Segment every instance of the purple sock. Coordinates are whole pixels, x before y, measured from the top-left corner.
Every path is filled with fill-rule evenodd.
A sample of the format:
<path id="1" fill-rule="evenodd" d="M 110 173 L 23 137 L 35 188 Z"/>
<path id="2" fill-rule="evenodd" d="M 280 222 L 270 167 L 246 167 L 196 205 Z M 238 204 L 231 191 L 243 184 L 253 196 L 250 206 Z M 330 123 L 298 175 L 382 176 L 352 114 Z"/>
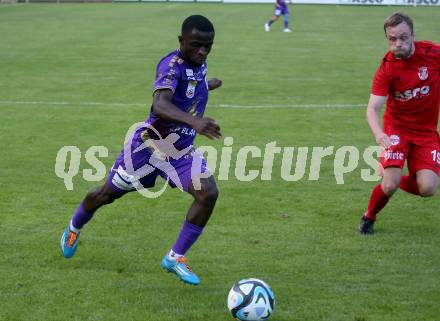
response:
<path id="1" fill-rule="evenodd" d="M 72 218 L 72 224 L 74 228 L 81 229 L 93 216 L 94 212 L 85 212 L 82 202 L 74 214 Z"/>
<path id="2" fill-rule="evenodd" d="M 270 26 L 272 25 L 274 21 L 270 20 L 269 20 L 267 24 Z"/>
<path id="3" fill-rule="evenodd" d="M 288 23 L 289 25 L 288 20 L 284 20 L 284 28 L 287 29 L 288 27 Z"/>
<path id="4" fill-rule="evenodd" d="M 172 249 L 176 254 L 184 255 L 197 240 L 203 231 L 203 227 L 192 224 L 185 220 L 179 235 Z"/>

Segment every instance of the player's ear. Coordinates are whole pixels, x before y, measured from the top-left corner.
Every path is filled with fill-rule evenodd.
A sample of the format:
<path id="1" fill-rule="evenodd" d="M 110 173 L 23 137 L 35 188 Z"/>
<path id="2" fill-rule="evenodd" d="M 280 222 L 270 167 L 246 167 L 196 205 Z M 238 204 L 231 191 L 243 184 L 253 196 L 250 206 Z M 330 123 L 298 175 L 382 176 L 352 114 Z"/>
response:
<path id="1" fill-rule="evenodd" d="M 183 43 L 183 36 L 179 35 L 178 38 L 179 43 L 182 47 Z"/>

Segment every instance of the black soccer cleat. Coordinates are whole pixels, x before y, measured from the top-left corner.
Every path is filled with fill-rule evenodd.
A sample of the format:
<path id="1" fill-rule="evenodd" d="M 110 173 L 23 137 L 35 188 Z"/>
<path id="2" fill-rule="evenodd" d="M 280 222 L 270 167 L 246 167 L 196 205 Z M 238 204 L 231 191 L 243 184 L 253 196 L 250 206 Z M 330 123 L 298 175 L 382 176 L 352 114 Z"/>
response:
<path id="1" fill-rule="evenodd" d="M 363 216 L 361 219 L 359 226 L 359 230 L 360 234 L 365 235 L 370 235 L 374 233 L 374 225 L 375 221 L 368 219 Z"/>

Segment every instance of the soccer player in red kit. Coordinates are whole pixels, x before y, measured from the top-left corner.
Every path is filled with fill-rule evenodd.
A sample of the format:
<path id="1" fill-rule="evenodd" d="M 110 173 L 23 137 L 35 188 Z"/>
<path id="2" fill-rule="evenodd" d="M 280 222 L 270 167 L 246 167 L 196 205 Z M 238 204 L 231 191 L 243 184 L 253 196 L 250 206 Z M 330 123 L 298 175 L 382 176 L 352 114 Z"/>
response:
<path id="1" fill-rule="evenodd" d="M 390 51 L 384 56 L 374 78 L 366 115 L 368 123 L 378 144 L 385 148 L 380 160 L 383 170 L 383 179 L 373 190 L 366 211 L 361 219 L 359 230 L 361 234 L 372 234 L 377 213 L 386 205 L 389 199 L 399 187 L 406 192 L 424 197 L 428 197 L 434 195 L 437 189 L 440 170 L 440 150 L 439 135 L 437 131 L 440 101 L 440 45 L 427 41 L 415 41 L 414 36 L 412 19 L 404 13 L 398 12 L 387 18 L 384 25 L 384 29 Z M 379 122 L 379 111 L 386 101 L 386 108 L 383 119 L 383 129 Z M 401 175 L 406 160 L 409 172 L 407 176 Z"/>

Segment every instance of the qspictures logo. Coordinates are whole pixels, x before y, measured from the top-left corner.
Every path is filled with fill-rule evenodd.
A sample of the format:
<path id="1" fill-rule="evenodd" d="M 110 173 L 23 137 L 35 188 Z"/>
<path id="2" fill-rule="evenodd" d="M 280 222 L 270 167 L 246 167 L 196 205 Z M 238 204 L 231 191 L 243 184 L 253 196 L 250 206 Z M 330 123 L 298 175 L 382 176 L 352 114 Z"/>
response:
<path id="1" fill-rule="evenodd" d="M 200 180 L 213 175 L 218 181 L 227 181 L 235 179 L 241 182 L 252 182 L 256 180 L 269 181 L 275 178 L 280 178 L 287 182 L 297 182 L 301 180 L 318 181 L 321 177 L 321 166 L 324 159 L 333 163 L 333 174 L 336 184 L 345 184 L 345 176 L 358 169 L 361 158 L 367 166 L 360 169 L 361 180 L 367 182 L 380 180 L 376 172 L 379 165 L 378 159 L 384 150 L 378 146 L 370 146 L 361 151 L 356 146 L 278 146 L 276 141 L 267 142 L 263 147 L 252 145 L 234 146 L 234 137 L 225 137 L 220 148 L 207 145 L 196 148 L 189 146 L 181 150 L 174 147 L 181 137 L 176 132 L 163 137 L 151 124 L 147 129 L 155 133 L 155 140 L 148 136 L 139 141 L 139 128 L 145 127 L 145 123 L 136 123 L 131 126 L 126 135 L 123 151 L 123 162 L 115 163 L 110 170 L 113 175 L 112 184 L 123 190 L 136 190 L 146 198 L 156 198 L 163 194 L 170 182 L 182 190 L 182 175 L 178 163 L 191 161 L 191 182 L 195 189 L 200 189 Z M 82 169 L 82 179 L 91 182 L 103 181 L 108 171 L 101 159 L 108 158 L 108 148 L 104 146 L 92 146 L 83 154 L 77 146 L 64 146 L 57 153 L 55 163 L 55 174 L 62 179 L 67 190 L 74 190 L 73 178 L 80 174 L 79 170 L 82 160 L 92 167 Z M 164 178 L 165 182 L 159 190 L 146 188 L 142 183 L 155 172 Z"/>

